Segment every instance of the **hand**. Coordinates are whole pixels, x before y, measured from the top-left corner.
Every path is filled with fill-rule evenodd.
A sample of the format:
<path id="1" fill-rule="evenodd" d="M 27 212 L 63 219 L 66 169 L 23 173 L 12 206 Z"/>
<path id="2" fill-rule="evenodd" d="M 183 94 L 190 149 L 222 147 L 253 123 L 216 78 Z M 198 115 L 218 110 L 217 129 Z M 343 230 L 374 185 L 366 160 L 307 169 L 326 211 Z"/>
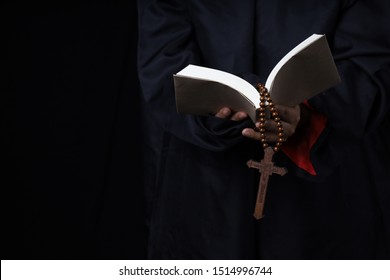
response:
<path id="1" fill-rule="evenodd" d="M 244 111 L 237 112 L 233 112 L 230 108 L 224 107 L 215 114 L 216 117 L 225 119 L 229 119 L 235 121 L 240 121 L 248 117 L 247 113 L 243 112 Z"/>
<path id="2" fill-rule="evenodd" d="M 299 105 L 292 107 L 285 106 L 281 105 L 275 105 L 282 123 L 284 135 L 284 141 L 286 141 L 288 137 L 292 136 L 295 132 L 298 125 L 301 119 L 301 109 Z M 265 130 L 266 141 L 270 143 L 276 143 L 279 138 L 278 134 L 278 130 L 275 121 L 271 120 L 265 120 L 265 126 L 266 132 Z M 243 136 L 256 140 L 261 140 L 260 133 L 254 129 L 249 128 L 245 128 L 242 132 Z M 259 123 L 256 123 L 256 128 L 259 128 Z"/>

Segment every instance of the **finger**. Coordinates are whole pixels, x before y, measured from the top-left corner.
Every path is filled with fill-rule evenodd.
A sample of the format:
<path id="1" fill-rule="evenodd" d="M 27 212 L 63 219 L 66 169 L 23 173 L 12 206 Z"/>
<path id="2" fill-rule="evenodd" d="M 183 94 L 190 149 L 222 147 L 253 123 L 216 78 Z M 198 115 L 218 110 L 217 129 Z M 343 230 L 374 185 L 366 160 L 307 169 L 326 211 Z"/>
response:
<path id="1" fill-rule="evenodd" d="M 265 141 L 271 143 L 282 142 L 284 142 L 289 138 L 285 136 L 281 136 L 274 134 L 267 134 L 266 132 L 265 137 Z"/>
<path id="2" fill-rule="evenodd" d="M 255 140 L 259 140 L 261 139 L 260 134 L 261 133 L 257 132 L 253 129 L 249 128 L 245 128 L 244 130 L 243 128 L 242 135 L 248 138 L 254 139 Z"/>
<path id="3" fill-rule="evenodd" d="M 276 122 L 273 120 L 268 120 L 264 122 L 264 127 L 266 131 L 267 132 L 275 134 L 282 132 L 286 133 L 286 129 L 288 133 L 289 129 L 290 131 L 291 126 L 289 123 L 281 120 L 279 121 L 281 125 L 282 126 L 278 126 L 277 122 Z"/>
<path id="4" fill-rule="evenodd" d="M 280 121 L 281 123 L 281 127 L 278 127 L 276 123 L 277 122 L 269 121 L 271 120 L 267 121 L 266 120 L 265 126 L 266 132 L 269 132 L 274 135 L 278 137 L 282 137 L 282 135 L 287 138 L 291 136 L 295 133 L 297 124 L 294 123 L 294 124 L 284 121 Z"/>
<path id="5" fill-rule="evenodd" d="M 225 107 L 221 109 L 215 114 L 216 117 L 226 119 L 230 116 L 231 112 L 231 110 L 229 108 Z"/>
<path id="6" fill-rule="evenodd" d="M 298 105 L 291 107 L 290 106 L 276 105 L 276 108 L 279 114 L 279 117 L 286 122 L 291 124 L 294 125 L 298 124 L 300 120 L 300 106 Z"/>
<path id="7" fill-rule="evenodd" d="M 267 141 L 269 140 L 268 136 L 271 135 L 275 135 L 275 136 L 282 132 L 283 132 L 283 127 L 280 130 L 276 123 L 276 122 L 272 120 L 268 120 L 264 122 L 263 126 L 258 122 L 255 124 L 257 131 L 262 132 L 267 136 Z M 282 126 L 283 124 L 283 122 L 281 120 Z"/>
<path id="8" fill-rule="evenodd" d="M 242 135 L 248 138 L 250 138 L 254 140 L 261 141 L 261 133 L 249 128 L 247 128 L 242 131 Z M 280 137 L 279 135 L 272 133 L 265 133 L 265 141 L 269 143 L 284 142 L 288 138 L 284 137 Z"/>
<path id="9" fill-rule="evenodd" d="M 247 116 L 248 115 L 244 112 L 238 112 L 234 114 L 233 115 L 230 119 L 234 121 L 240 121 L 246 118 Z"/>
<path id="10" fill-rule="evenodd" d="M 264 125 L 265 131 L 265 138 L 267 142 L 276 142 L 281 140 L 279 139 L 283 139 L 283 142 L 294 133 L 294 128 L 296 127 L 284 121 L 280 121 L 282 125 L 278 126 L 276 122 L 271 120 L 267 120 Z"/>

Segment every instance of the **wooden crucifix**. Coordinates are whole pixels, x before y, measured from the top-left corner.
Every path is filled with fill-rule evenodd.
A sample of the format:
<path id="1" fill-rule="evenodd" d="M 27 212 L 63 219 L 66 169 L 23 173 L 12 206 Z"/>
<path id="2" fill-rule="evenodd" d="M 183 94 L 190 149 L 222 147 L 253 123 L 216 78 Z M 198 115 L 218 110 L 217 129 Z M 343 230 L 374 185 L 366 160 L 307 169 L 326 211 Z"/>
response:
<path id="1" fill-rule="evenodd" d="M 261 174 L 260 178 L 258 191 L 257 196 L 254 213 L 253 215 L 257 220 L 263 218 L 263 211 L 264 207 L 265 199 L 269 177 L 274 173 L 282 176 L 287 173 L 287 169 L 285 168 L 275 166 L 272 160 L 274 153 L 273 147 L 267 147 L 264 151 L 264 158 L 259 162 L 252 160 L 248 160 L 247 164 L 249 168 L 254 168 L 258 169 Z"/>

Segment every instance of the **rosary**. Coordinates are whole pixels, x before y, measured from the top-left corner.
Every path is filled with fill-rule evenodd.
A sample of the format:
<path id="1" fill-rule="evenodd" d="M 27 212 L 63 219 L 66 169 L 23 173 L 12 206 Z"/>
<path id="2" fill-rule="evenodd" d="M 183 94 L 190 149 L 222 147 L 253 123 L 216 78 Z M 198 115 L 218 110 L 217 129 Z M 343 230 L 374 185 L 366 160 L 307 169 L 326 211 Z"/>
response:
<path id="1" fill-rule="evenodd" d="M 287 172 L 286 168 L 278 167 L 274 165 L 273 158 L 274 154 L 279 151 L 284 141 L 284 135 L 283 126 L 279 114 L 276 109 L 265 86 L 260 83 L 256 85 L 260 95 L 260 106 L 258 110 L 258 115 L 260 138 L 264 152 L 264 158 L 259 162 L 250 159 L 247 163 L 249 168 L 257 168 L 261 174 L 259 184 L 255 207 L 253 216 L 257 219 L 261 219 L 263 216 L 263 212 L 267 187 L 270 176 L 274 173 L 282 176 L 286 174 Z M 276 124 L 278 132 L 278 139 L 275 146 L 271 147 L 266 141 L 265 128 L 265 124 L 267 112 L 266 110 L 269 110 L 270 117 Z"/>

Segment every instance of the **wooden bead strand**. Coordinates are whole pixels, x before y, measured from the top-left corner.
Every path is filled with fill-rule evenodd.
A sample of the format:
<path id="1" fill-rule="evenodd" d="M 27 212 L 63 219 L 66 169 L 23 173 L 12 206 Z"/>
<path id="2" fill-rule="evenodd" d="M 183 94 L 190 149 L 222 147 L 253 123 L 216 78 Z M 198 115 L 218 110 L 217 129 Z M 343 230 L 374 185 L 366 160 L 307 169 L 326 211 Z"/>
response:
<path id="1" fill-rule="evenodd" d="M 270 119 L 275 121 L 278 131 L 278 139 L 274 147 L 272 147 L 275 152 L 279 151 L 282 145 L 285 140 L 284 135 L 283 126 L 277 110 L 274 103 L 272 101 L 270 95 L 268 91 L 264 85 L 258 82 L 257 86 L 260 96 L 260 102 L 258 112 L 259 129 L 258 130 L 260 133 L 260 140 L 262 144 L 264 149 L 270 145 L 266 141 L 266 136 L 265 132 L 266 132 L 265 126 L 266 116 L 266 111 L 268 108 L 270 115 Z"/>

